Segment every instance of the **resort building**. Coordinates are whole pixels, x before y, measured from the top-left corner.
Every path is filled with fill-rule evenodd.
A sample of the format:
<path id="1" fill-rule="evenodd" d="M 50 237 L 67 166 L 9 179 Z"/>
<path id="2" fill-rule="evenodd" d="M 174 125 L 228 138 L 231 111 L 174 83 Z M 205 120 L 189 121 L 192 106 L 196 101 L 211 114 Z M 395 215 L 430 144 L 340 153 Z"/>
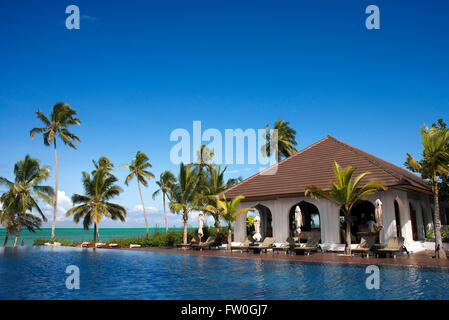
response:
<path id="1" fill-rule="evenodd" d="M 353 221 L 351 229 L 353 243 L 359 243 L 361 236 L 368 231 L 370 221 L 375 221 L 375 204 L 377 199 L 381 200 L 383 213 L 382 224 L 384 228 L 379 232 L 377 242 L 385 245 L 391 236 L 403 236 L 408 249 L 416 252 L 424 249 L 425 231 L 433 226 L 433 205 L 431 188 L 423 179 L 408 171 L 334 138 L 328 136 L 322 140 L 296 153 L 273 166 L 244 180 L 224 192 L 228 199 L 242 194 L 245 198 L 241 203 L 241 207 L 255 207 L 260 215 L 262 237 L 273 236 L 279 244 L 295 234 L 294 218 L 296 205 L 300 207 L 303 217 L 301 241 L 307 239 L 312 232 L 320 233 L 322 247 L 326 250 L 336 250 L 343 249 L 345 241 L 345 222 L 339 207 L 326 200 L 316 200 L 304 195 L 306 186 L 314 184 L 328 191 L 330 181 L 335 180 L 333 169 L 334 159 L 343 167 L 352 166 L 357 168 L 354 177 L 363 172 L 372 172 L 361 183 L 365 183 L 370 180 L 381 180 L 389 189 L 378 192 L 357 205 L 352 211 Z M 246 221 L 248 213 L 239 216 L 235 224 L 235 241 L 243 241 L 247 236 Z M 447 209 L 442 204 L 441 215 L 445 224 Z"/>

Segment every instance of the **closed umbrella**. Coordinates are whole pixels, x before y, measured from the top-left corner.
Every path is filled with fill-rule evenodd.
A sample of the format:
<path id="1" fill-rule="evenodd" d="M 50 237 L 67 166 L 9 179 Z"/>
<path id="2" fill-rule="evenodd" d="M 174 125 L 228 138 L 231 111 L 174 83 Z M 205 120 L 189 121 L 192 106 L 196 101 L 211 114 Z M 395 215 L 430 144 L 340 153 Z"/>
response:
<path id="1" fill-rule="evenodd" d="M 296 205 L 295 212 L 295 223 L 296 227 L 295 231 L 299 241 L 301 231 L 302 219 L 303 219 L 301 210 L 298 205 L 297 207 Z"/>
<path id="2" fill-rule="evenodd" d="M 198 218 L 198 235 L 200 239 L 200 243 L 201 241 L 201 239 L 204 233 L 203 234 L 204 219 L 203 214 L 204 213 L 200 212 Z"/>
<path id="3" fill-rule="evenodd" d="M 380 199 L 377 199 L 375 202 L 375 209 L 376 227 L 375 226 L 377 232 L 383 229 L 382 218 L 382 203 Z"/>
<path id="4" fill-rule="evenodd" d="M 253 239 L 258 242 L 260 241 L 262 237 L 260 233 L 260 216 L 255 216 L 254 221 L 255 235 L 254 233 Z"/>

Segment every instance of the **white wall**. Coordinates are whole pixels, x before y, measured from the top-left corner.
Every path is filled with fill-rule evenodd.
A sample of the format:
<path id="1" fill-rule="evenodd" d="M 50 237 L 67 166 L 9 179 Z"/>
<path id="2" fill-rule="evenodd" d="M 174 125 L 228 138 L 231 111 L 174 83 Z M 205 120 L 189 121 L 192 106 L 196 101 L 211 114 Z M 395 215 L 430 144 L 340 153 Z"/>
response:
<path id="1" fill-rule="evenodd" d="M 274 200 L 250 201 L 241 202 L 240 208 L 254 207 L 258 204 L 265 206 L 271 211 L 272 219 L 273 236 L 276 238 L 276 242 L 282 242 L 286 240 L 289 235 L 289 213 L 291 208 L 299 202 L 304 201 L 314 204 L 318 209 L 320 214 L 321 234 L 321 242 L 324 243 L 336 244 L 340 243 L 339 216 L 339 208 L 327 200 L 317 200 L 306 197 L 292 197 L 288 198 L 281 198 Z M 381 199 L 383 206 L 383 222 L 384 228 L 380 233 L 380 242 L 385 245 L 390 237 L 396 236 L 396 223 L 394 211 L 394 200 L 398 202 L 400 212 L 401 228 L 402 235 L 406 239 L 406 243 L 413 241 L 412 231 L 410 217 L 409 201 L 411 201 L 417 213 L 417 224 L 419 237 L 423 239 L 424 231 L 424 225 L 421 216 L 422 207 L 426 215 L 427 221 L 432 221 L 430 217 L 430 209 L 427 195 L 414 193 L 409 200 L 409 193 L 403 190 L 395 189 L 390 189 L 386 191 L 382 191 L 368 197 L 367 201 L 374 203 L 376 199 Z M 246 214 L 242 214 L 237 219 L 235 226 L 235 241 L 243 241 L 247 237 L 246 232 Z"/>

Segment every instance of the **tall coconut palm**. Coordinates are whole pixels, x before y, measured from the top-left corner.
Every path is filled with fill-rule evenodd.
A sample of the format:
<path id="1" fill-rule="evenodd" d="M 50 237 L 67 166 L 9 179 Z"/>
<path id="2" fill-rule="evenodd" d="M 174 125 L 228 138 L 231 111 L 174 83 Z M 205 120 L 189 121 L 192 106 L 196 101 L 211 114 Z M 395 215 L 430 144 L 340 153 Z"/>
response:
<path id="1" fill-rule="evenodd" d="M 35 134 L 43 134 L 43 141 L 46 146 L 50 146 L 53 144 L 54 148 L 55 166 L 55 184 L 54 207 L 54 212 L 51 235 L 52 241 L 55 237 L 55 229 L 57 212 L 58 192 L 58 161 L 56 137 L 59 137 L 64 143 L 72 148 L 76 149 L 75 142 L 80 140 L 77 136 L 68 130 L 68 127 L 72 125 L 80 125 L 81 121 L 77 118 L 76 119 L 77 112 L 71 108 L 68 104 L 60 102 L 55 104 L 49 118 L 44 115 L 39 109 L 36 113 L 37 117 L 43 122 L 44 127 L 38 128 L 33 128 L 30 132 L 30 136 L 33 140 Z"/>
<path id="2" fill-rule="evenodd" d="M 213 158 L 214 156 L 214 152 L 205 145 L 203 143 L 200 147 L 200 148 L 201 149 L 196 152 L 197 158 L 197 162 L 195 162 L 195 165 L 202 167 L 200 168 L 211 167 L 212 165 Z"/>
<path id="3" fill-rule="evenodd" d="M 142 183 L 146 188 L 148 185 L 147 179 L 154 178 L 154 174 L 145 169 L 152 167 L 146 154 L 140 151 L 138 151 L 135 157 L 132 161 L 130 165 L 125 164 L 121 166 L 129 169 L 130 173 L 126 178 L 125 183 L 128 187 L 129 182 L 135 177 L 136 177 L 144 215 L 146 226 L 146 234 L 148 237 L 149 231 L 148 219 L 147 219 L 145 206 L 140 185 Z"/>
<path id="4" fill-rule="evenodd" d="M 322 190 L 319 186 L 313 185 L 306 186 L 305 195 L 317 199 L 325 199 L 335 204 L 340 207 L 344 214 L 346 223 L 346 240 L 345 255 L 351 255 L 351 211 L 354 206 L 361 201 L 365 200 L 367 196 L 372 194 L 379 190 L 386 190 L 386 188 L 381 181 L 373 180 L 369 181 L 365 184 L 361 186 L 361 180 L 370 174 L 370 172 L 366 172 L 359 175 L 354 179 L 352 177 L 356 168 L 349 166 L 345 168 L 340 167 L 336 161 L 334 161 L 334 174 L 337 182 L 331 182 L 330 185 L 329 190 Z"/>
<path id="5" fill-rule="evenodd" d="M 26 227 L 29 229 L 40 225 L 39 219 L 33 218 L 30 212 L 35 208 L 44 222 L 48 220 L 38 204 L 40 199 L 50 204 L 53 203 L 54 190 L 49 186 L 40 184 L 49 178 L 50 172 L 48 167 L 41 167 L 39 161 L 27 155 L 24 160 L 20 160 L 15 164 L 14 169 L 15 181 L 13 182 L 3 177 L 0 177 L 0 184 L 5 185 L 8 189 L 0 198 L 3 205 L 3 210 L 8 215 L 8 219 L 13 219 L 7 223 L 15 226 L 15 230 L 16 234 L 13 246 L 16 246 L 18 238 L 20 235 L 21 227 Z"/>
<path id="6" fill-rule="evenodd" d="M 218 195 L 227 189 L 236 184 L 242 180 L 241 178 L 232 178 L 225 181 L 224 175 L 227 168 L 226 166 L 222 171 L 220 164 L 210 168 L 208 173 L 206 182 L 203 188 L 205 206 L 214 204 L 215 200 L 212 196 L 212 199 L 211 196 Z M 214 226 L 218 235 L 219 232 L 220 224 L 220 219 L 221 215 L 215 211 L 207 212 L 214 217 Z"/>
<path id="7" fill-rule="evenodd" d="M 274 151 L 277 156 L 278 163 L 282 157 L 286 158 L 297 152 L 296 145 L 297 145 L 296 136 L 296 131 L 290 127 L 289 123 L 282 120 L 276 120 L 273 129 L 275 129 L 272 135 L 269 128 L 269 123 L 265 127 L 266 132 L 264 136 L 266 143 L 262 147 L 262 153 L 266 155 L 271 156 Z"/>
<path id="8" fill-rule="evenodd" d="M 99 168 L 94 175 L 84 172 L 82 179 L 85 195 L 73 194 L 72 201 L 75 206 L 66 212 L 67 217 L 73 215 L 74 222 L 77 223 L 83 218 L 83 228 L 87 231 L 93 222 L 94 226 L 94 240 L 96 243 L 99 239 L 99 234 L 98 227 L 100 222 L 103 217 L 107 217 L 113 220 L 118 220 L 125 221 L 126 215 L 126 209 L 120 205 L 110 202 L 111 199 L 119 195 L 123 190 L 115 184 L 118 180 L 115 176 L 111 175 L 105 168 Z"/>
<path id="9" fill-rule="evenodd" d="M 423 159 L 419 162 L 407 153 L 406 165 L 414 171 L 421 173 L 422 177 L 429 180 L 431 182 L 434 196 L 434 220 L 435 242 L 435 254 L 436 258 L 447 259 L 443 246 L 441 232 L 441 223 L 439 203 L 439 182 L 442 177 L 449 174 L 449 129 L 436 127 L 428 128 L 424 128 L 420 129 L 422 140 L 422 146 L 423 150 L 422 155 Z"/>
<path id="10" fill-rule="evenodd" d="M 231 247 L 232 239 L 232 225 L 236 220 L 239 215 L 246 212 L 256 210 L 253 208 L 246 208 L 238 210 L 241 200 L 245 198 L 242 196 L 237 196 L 228 201 L 224 195 L 222 201 L 219 196 L 213 196 L 214 202 L 215 200 L 215 205 L 210 205 L 206 206 L 206 209 L 211 212 L 214 212 L 222 217 L 228 224 L 228 251 Z"/>
<path id="11" fill-rule="evenodd" d="M 168 224 L 166 210 L 166 197 L 167 195 L 170 200 L 170 189 L 171 191 L 173 185 L 175 184 L 176 180 L 175 176 L 168 169 L 160 174 L 160 177 L 158 181 L 156 181 L 156 185 L 160 188 L 154 192 L 152 196 L 152 197 L 154 201 L 156 197 L 161 191 L 162 193 L 163 203 L 165 222 L 165 226 L 166 234 L 168 231 Z"/>
<path id="12" fill-rule="evenodd" d="M 181 162 L 179 174 L 177 178 L 176 183 L 172 185 L 170 192 L 170 199 L 169 206 L 170 210 L 176 213 L 182 212 L 184 226 L 183 233 L 183 243 L 187 245 L 187 226 L 189 213 L 193 210 L 200 208 L 198 206 L 201 195 L 198 191 L 198 175 L 193 168 L 193 164 L 185 165 Z"/>
<path id="13" fill-rule="evenodd" d="M 209 171 L 215 166 L 212 162 L 215 153 L 206 146 L 202 144 L 199 151 L 196 152 L 197 156 L 197 161 L 192 163 L 197 173 L 198 179 L 198 192 L 204 192 L 207 184 L 207 176 Z"/>

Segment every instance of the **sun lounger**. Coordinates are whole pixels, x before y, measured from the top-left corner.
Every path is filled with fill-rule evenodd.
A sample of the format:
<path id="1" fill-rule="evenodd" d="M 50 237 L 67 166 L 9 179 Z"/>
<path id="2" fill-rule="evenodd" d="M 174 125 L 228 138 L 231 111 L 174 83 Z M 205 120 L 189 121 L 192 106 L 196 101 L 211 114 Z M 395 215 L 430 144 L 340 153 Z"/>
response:
<path id="1" fill-rule="evenodd" d="M 207 240 L 205 242 L 196 244 L 192 244 L 190 248 L 202 250 L 203 249 L 209 249 L 214 246 L 217 246 L 216 239 L 216 237 L 214 236 L 209 236 Z"/>
<path id="2" fill-rule="evenodd" d="M 192 245 L 197 244 L 199 243 L 199 239 L 197 235 L 196 235 L 191 239 L 190 243 L 184 244 L 177 244 L 177 248 L 180 249 L 186 249 L 192 246 Z"/>
<path id="3" fill-rule="evenodd" d="M 294 250 L 296 254 L 301 253 L 305 254 L 310 255 L 311 252 L 317 252 L 318 250 L 322 251 L 322 250 L 319 244 L 320 237 L 319 235 L 313 234 L 308 239 L 305 245 L 303 246 L 298 246 L 294 248 Z"/>
<path id="4" fill-rule="evenodd" d="M 247 251 L 252 243 L 252 242 L 248 237 L 244 242 L 239 245 L 231 246 L 231 253 L 233 249 L 234 250 L 241 250 L 243 252 L 244 250 Z"/>
<path id="5" fill-rule="evenodd" d="M 261 245 L 251 246 L 248 249 L 253 251 L 253 253 L 260 253 L 264 251 L 267 252 L 267 250 L 273 248 L 273 246 L 276 240 L 272 237 L 266 237 L 262 243 Z"/>
<path id="6" fill-rule="evenodd" d="M 369 235 L 367 236 L 363 236 L 361 239 L 361 241 L 358 247 L 351 250 L 352 253 L 360 253 L 363 257 L 365 254 L 368 259 L 369 253 L 374 245 L 376 237 L 376 235 Z"/>
<path id="7" fill-rule="evenodd" d="M 382 254 L 388 255 L 386 254 L 388 254 L 396 258 L 396 254 L 400 252 L 405 249 L 404 244 L 405 239 L 402 237 L 393 237 L 389 238 L 388 243 L 386 248 L 376 250 L 376 256 L 378 257 Z"/>
<path id="8" fill-rule="evenodd" d="M 279 246 L 274 246 L 272 249 L 273 256 L 275 252 L 285 252 L 286 254 L 292 251 L 292 250 L 296 245 L 296 243 L 294 239 L 290 237 L 286 239 L 286 241 Z"/>

